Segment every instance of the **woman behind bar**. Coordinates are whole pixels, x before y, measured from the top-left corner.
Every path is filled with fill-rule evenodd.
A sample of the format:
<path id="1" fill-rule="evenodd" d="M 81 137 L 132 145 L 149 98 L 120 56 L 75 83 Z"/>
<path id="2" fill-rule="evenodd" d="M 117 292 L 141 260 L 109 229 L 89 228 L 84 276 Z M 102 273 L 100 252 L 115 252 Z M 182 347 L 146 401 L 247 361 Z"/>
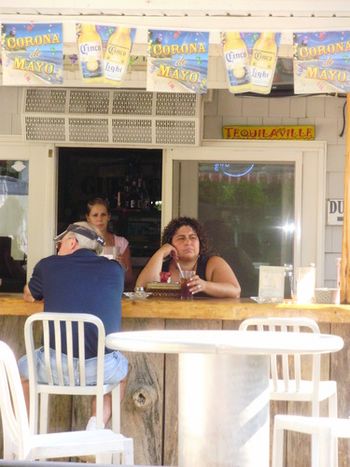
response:
<path id="1" fill-rule="evenodd" d="M 125 272 L 125 288 L 131 285 L 133 281 L 133 277 L 131 260 L 131 256 L 128 239 L 114 234 L 108 230 L 108 224 L 111 218 L 111 214 L 108 201 L 102 198 L 97 197 L 87 203 L 86 214 L 86 220 L 100 230 L 106 243 L 105 247 L 117 247 L 119 254 L 116 259 L 124 266 Z"/>
<path id="2" fill-rule="evenodd" d="M 164 229 L 161 241 L 162 245 L 150 259 L 140 274 L 135 285 L 143 288 L 148 282 L 159 281 L 161 272 L 166 271 L 170 272 L 172 282 L 180 282 L 180 270 L 196 270 L 196 275 L 191 279 L 189 289 L 192 294 L 202 293 L 208 296 L 236 298 L 240 296 L 240 285 L 232 269 L 224 259 L 218 256 L 212 255 L 210 253 L 206 234 L 199 222 L 195 219 L 187 217 L 179 217 L 171 221 Z"/>

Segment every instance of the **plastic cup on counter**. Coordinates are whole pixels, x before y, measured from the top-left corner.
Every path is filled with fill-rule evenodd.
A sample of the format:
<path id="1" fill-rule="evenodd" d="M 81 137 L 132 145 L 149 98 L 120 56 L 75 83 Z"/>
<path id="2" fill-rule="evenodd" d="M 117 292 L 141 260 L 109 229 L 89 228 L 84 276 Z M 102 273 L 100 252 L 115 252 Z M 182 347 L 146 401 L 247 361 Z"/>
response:
<path id="1" fill-rule="evenodd" d="M 189 289 L 188 284 L 191 278 L 195 275 L 195 271 L 191 270 L 192 271 L 186 271 L 182 270 L 182 274 L 180 278 L 181 291 L 180 295 L 181 299 L 189 299 L 193 298 L 193 296 Z"/>
<path id="2" fill-rule="evenodd" d="M 107 258 L 109 259 L 118 260 L 120 255 L 120 247 L 116 246 L 106 246 L 103 248 L 103 252 L 102 255 Z"/>

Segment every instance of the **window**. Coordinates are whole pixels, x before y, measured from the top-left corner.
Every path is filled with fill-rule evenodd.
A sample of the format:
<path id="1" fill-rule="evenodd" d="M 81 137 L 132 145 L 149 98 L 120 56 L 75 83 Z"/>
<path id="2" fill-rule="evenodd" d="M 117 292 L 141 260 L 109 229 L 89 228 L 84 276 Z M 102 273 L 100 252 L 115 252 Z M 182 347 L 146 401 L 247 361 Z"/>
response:
<path id="1" fill-rule="evenodd" d="M 16 160 L 0 160 L 0 266 L 0 292 L 21 292 L 25 283 L 26 277 L 28 228 L 27 230 L 29 165 L 28 161 Z"/>
<path id="2" fill-rule="evenodd" d="M 241 264 L 234 267 L 242 283 L 244 296 L 256 295 L 259 264 L 282 265 L 288 262 L 296 267 L 309 265 L 312 261 L 317 267 L 317 284 L 323 284 L 324 244 L 325 166 L 326 147 L 324 142 L 264 141 L 210 141 L 197 148 L 173 148 L 165 152 L 165 160 L 162 225 L 166 225 L 171 218 L 183 215 L 197 218 L 203 223 L 214 238 L 215 248 L 232 264 Z M 231 245 L 230 252 L 224 250 L 224 240 L 218 242 L 220 235 L 227 238 Z"/>
<path id="3" fill-rule="evenodd" d="M 215 251 L 227 261 L 235 272 L 242 288 L 241 297 L 257 296 L 259 267 L 261 264 L 277 266 L 293 263 L 294 227 L 294 164 L 260 163 L 199 163 L 198 170 L 198 218 L 205 227 Z"/>

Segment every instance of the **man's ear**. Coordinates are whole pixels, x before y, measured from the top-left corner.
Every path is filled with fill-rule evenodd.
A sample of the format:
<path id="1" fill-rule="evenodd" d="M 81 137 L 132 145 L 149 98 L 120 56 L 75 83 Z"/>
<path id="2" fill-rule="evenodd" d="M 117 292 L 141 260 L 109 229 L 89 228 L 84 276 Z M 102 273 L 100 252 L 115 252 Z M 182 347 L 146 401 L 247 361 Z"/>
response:
<path id="1" fill-rule="evenodd" d="M 79 248 L 79 243 L 76 237 L 71 237 L 69 241 L 70 241 L 70 246 L 72 250 L 73 251 Z"/>

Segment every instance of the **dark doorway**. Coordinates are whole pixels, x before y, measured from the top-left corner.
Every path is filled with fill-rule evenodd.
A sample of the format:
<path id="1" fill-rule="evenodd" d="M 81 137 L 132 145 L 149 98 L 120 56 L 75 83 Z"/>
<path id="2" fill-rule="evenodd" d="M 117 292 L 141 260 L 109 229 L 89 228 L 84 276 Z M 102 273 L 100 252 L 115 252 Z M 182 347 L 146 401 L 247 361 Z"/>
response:
<path id="1" fill-rule="evenodd" d="M 130 244 L 134 274 L 136 276 L 147 260 L 159 247 L 160 235 L 162 151 L 157 149 L 139 149 L 85 148 L 65 147 L 59 149 L 58 184 L 58 208 L 57 231 L 62 232 L 69 223 L 85 219 L 86 204 L 91 199 L 97 197 L 108 199 L 112 215 L 110 228 L 113 233 L 126 237 Z"/>

